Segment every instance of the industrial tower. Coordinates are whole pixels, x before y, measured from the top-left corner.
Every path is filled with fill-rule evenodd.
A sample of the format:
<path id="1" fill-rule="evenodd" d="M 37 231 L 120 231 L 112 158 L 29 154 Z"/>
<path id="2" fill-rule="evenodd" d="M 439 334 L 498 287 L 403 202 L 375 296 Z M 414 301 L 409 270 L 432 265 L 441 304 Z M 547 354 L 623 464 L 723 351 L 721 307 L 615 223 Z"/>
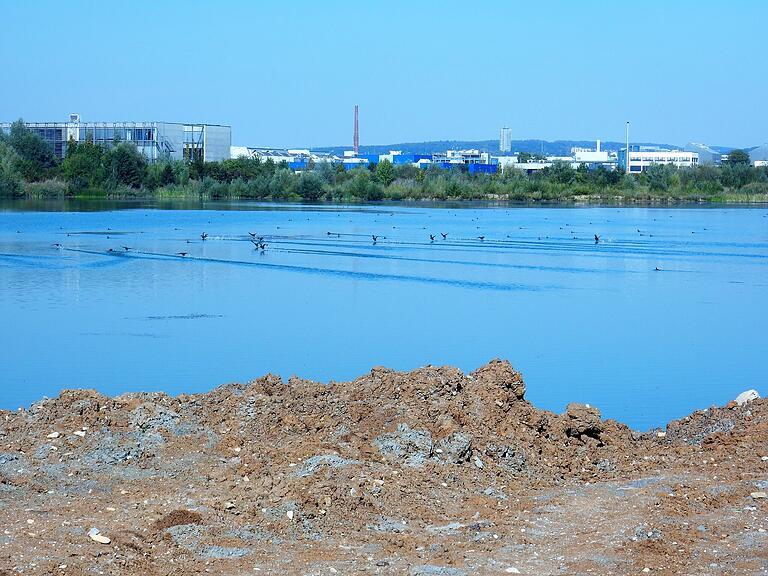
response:
<path id="1" fill-rule="evenodd" d="M 357 155 L 359 154 L 359 126 L 358 121 L 359 109 L 358 105 L 355 105 L 354 110 L 354 129 L 353 144 L 354 154 Z"/>

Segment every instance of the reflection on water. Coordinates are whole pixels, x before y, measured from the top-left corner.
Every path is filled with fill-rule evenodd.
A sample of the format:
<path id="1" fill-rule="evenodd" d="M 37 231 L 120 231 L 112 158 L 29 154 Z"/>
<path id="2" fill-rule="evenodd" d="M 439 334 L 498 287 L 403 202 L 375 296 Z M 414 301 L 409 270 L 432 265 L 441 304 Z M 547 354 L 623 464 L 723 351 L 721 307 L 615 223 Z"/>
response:
<path id="1" fill-rule="evenodd" d="M 100 202 L 0 203 L 0 266 L 1 368 L 0 408 L 15 408 L 68 387 L 93 387 L 112 395 L 131 390 L 162 390 L 172 393 L 203 391 L 228 381 L 243 381 L 270 372 L 327 381 L 353 378 L 378 364 L 405 370 L 425 364 L 454 364 L 468 371 L 496 356 L 509 358 L 526 377 L 531 402 L 559 412 L 569 400 L 599 405 L 604 414 L 643 429 L 714 403 L 724 403 L 748 387 L 766 393 L 764 296 L 768 285 L 768 213 L 765 208 L 472 208 L 412 206 L 310 206 L 190 203 L 158 205 Z"/>

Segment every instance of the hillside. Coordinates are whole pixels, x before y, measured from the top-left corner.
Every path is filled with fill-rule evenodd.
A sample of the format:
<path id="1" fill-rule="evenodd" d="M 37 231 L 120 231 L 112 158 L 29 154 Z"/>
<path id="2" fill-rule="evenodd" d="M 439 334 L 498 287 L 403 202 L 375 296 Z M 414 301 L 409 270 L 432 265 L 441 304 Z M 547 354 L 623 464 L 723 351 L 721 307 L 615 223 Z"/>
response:
<path id="1" fill-rule="evenodd" d="M 499 153 L 499 144 L 498 140 L 467 141 L 463 140 L 445 140 L 437 141 L 360 146 L 360 154 L 384 154 L 392 150 L 399 150 L 406 154 L 430 154 L 451 149 L 477 149 L 484 152 Z M 535 140 L 513 140 L 512 151 L 517 152 L 542 153 L 546 155 L 563 156 L 570 155 L 571 148 L 578 147 L 592 148 L 596 145 L 594 140 L 559 140 L 555 141 Z M 327 152 L 341 155 L 344 150 L 350 150 L 351 146 L 332 146 L 312 149 L 318 152 Z M 602 149 L 616 151 L 625 146 L 623 142 L 601 142 Z M 678 148 L 675 144 L 652 143 L 636 143 L 632 144 Z"/>

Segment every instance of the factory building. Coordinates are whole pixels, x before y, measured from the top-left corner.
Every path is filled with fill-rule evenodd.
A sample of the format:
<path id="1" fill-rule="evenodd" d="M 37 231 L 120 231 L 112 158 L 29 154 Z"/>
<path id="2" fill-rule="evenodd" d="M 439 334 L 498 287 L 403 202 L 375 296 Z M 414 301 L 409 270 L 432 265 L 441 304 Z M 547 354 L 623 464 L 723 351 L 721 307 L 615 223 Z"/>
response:
<path id="1" fill-rule="evenodd" d="M 666 164 L 673 165 L 679 168 L 693 167 L 698 166 L 699 157 L 697 152 L 693 152 L 678 150 L 666 150 L 653 147 L 637 146 L 631 146 L 629 156 L 629 168 L 628 172 L 635 173 L 639 173 L 644 171 L 654 164 Z M 626 148 L 622 148 L 618 154 L 618 165 L 627 170 L 627 155 Z"/>
<path id="2" fill-rule="evenodd" d="M 169 122 L 81 122 L 79 114 L 71 114 L 68 122 L 25 122 L 26 127 L 41 137 L 51 148 L 57 158 L 64 159 L 69 141 L 80 142 L 90 141 L 105 146 L 111 146 L 118 142 L 131 142 L 151 161 L 167 158 L 174 159 L 200 159 L 204 161 L 216 161 L 230 158 L 231 127 L 222 125 L 173 123 Z M 9 133 L 11 123 L 0 123 L 0 130 Z"/>

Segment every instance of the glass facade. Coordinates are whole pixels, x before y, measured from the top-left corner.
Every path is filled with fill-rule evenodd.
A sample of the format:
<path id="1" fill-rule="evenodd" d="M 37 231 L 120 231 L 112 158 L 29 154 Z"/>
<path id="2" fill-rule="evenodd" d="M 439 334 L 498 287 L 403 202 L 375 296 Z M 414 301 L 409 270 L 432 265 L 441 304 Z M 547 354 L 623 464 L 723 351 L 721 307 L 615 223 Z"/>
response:
<path id="1" fill-rule="evenodd" d="M 228 158 L 231 141 L 231 132 L 228 126 L 155 122 L 136 122 L 92 123 L 86 122 L 32 123 L 27 122 L 26 126 L 41 137 L 52 149 L 55 155 L 60 159 L 65 157 L 68 143 L 70 139 L 80 142 L 90 141 L 101 146 L 110 147 L 117 142 L 131 142 L 151 161 L 163 158 L 213 160 Z M 208 130 L 213 130 L 212 158 L 207 152 L 205 144 L 210 137 Z M 11 123 L 0 123 L 0 129 L 7 134 L 10 130 Z"/>
<path id="2" fill-rule="evenodd" d="M 184 126 L 183 158 L 187 160 L 204 160 L 205 156 L 204 145 L 204 126 L 199 125 Z"/>

